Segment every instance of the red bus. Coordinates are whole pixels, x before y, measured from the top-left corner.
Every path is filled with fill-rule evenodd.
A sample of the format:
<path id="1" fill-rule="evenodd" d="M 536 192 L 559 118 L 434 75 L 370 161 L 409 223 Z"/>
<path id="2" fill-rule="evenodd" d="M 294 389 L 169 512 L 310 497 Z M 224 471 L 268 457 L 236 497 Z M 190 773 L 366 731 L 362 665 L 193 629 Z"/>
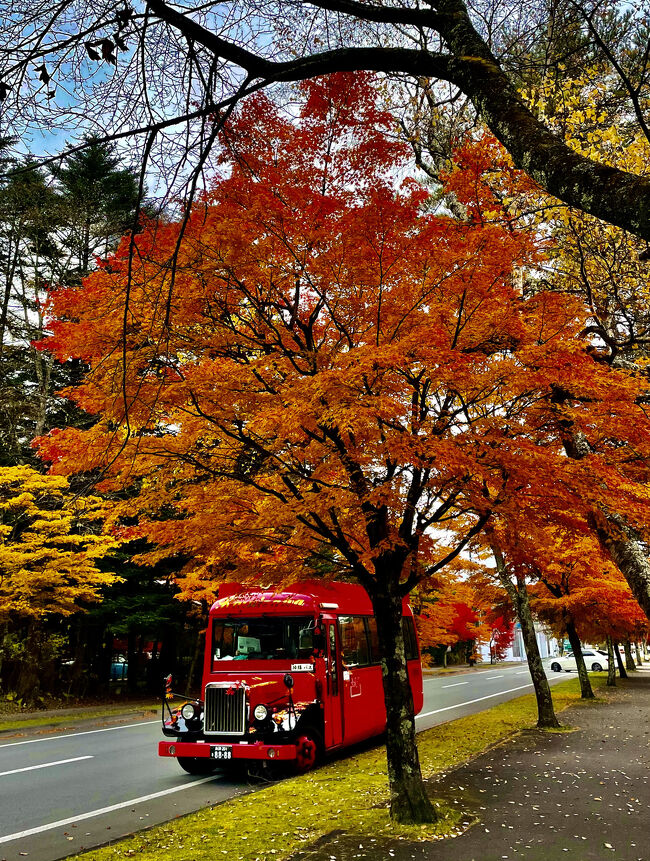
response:
<path id="1" fill-rule="evenodd" d="M 290 761 L 297 772 L 307 771 L 321 755 L 384 732 L 386 720 L 377 629 L 370 599 L 363 588 L 353 584 L 301 581 L 280 592 L 246 590 L 229 584 L 209 612 L 201 699 L 187 702 L 173 712 L 165 699 L 163 706 L 163 732 L 169 739 L 159 743 L 159 755 L 176 758 L 181 768 L 192 774 L 208 774 L 229 760 Z M 416 715 L 423 705 L 422 675 L 419 649 L 411 610 L 405 598 L 403 606 L 403 627 L 408 668 Z"/>

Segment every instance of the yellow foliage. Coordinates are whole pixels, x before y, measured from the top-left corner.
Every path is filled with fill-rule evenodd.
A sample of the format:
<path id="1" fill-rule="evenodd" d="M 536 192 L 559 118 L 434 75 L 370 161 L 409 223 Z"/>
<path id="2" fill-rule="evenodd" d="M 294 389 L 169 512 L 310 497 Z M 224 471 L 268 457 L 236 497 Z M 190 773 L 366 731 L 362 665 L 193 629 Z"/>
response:
<path id="1" fill-rule="evenodd" d="M 79 611 L 87 604 L 99 600 L 101 587 L 118 580 L 114 574 L 100 571 L 95 563 L 117 543 L 101 533 L 102 501 L 94 497 L 77 498 L 70 492 L 67 480 L 61 476 L 43 475 L 26 466 L 0 468 L 0 620 L 13 616 L 41 618 L 47 614 L 69 615 Z"/>
<path id="2" fill-rule="evenodd" d="M 538 190 L 532 194 L 524 194 L 516 202 L 519 214 L 548 233 L 552 230 L 553 244 L 552 260 L 544 275 L 555 289 L 585 298 L 589 306 L 595 343 L 614 352 L 648 351 L 648 312 L 650 301 L 647 262 L 638 258 L 642 249 L 636 236 L 584 213 L 569 208 Z M 547 122 L 579 154 L 619 169 L 645 176 L 650 172 L 650 143 L 637 123 L 633 123 L 620 108 L 612 79 L 605 68 L 592 66 L 576 77 L 564 79 L 561 101 L 551 83 L 543 83 L 534 91 L 524 93 L 532 108 L 545 116 Z M 634 356 L 634 362 L 646 363 L 642 354 Z"/>

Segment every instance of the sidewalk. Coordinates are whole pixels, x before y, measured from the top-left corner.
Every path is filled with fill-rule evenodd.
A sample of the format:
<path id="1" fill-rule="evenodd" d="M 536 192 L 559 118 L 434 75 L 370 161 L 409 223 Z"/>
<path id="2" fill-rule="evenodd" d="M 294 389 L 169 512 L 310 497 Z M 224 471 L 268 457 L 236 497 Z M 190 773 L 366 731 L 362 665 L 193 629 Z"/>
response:
<path id="1" fill-rule="evenodd" d="M 290 861 L 351 861 L 358 858 L 385 861 L 512 861 L 519 858 L 528 861 L 650 861 L 650 669 L 640 669 L 608 691 L 612 698 L 562 712 L 561 723 L 575 731 L 562 733 L 527 731 L 430 784 L 431 796 L 457 800 L 467 814 L 464 834 L 444 840 L 424 843 L 360 839 L 348 834 L 332 833 L 315 846 L 294 855 Z"/>

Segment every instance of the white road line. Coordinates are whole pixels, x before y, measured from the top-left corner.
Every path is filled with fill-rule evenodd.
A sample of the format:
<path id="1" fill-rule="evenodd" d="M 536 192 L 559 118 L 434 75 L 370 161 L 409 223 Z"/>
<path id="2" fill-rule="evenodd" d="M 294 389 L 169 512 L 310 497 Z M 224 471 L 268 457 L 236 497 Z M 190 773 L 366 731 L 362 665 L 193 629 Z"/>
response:
<path id="1" fill-rule="evenodd" d="M 48 763 L 15 769 L 8 771 L 0 772 L 0 778 L 8 775 L 40 769 L 89 759 L 94 758 L 91 754 L 90 755 L 82 756 Z"/>
<path id="2" fill-rule="evenodd" d="M 501 675 L 497 675 L 488 677 L 485 677 L 485 680 L 489 680 L 503 678 L 504 676 L 502 673 Z"/>
<path id="3" fill-rule="evenodd" d="M 420 719 L 443 712 L 469 705 L 478 702 L 499 696 L 509 693 L 518 691 L 533 686 L 532 681 L 531 683 L 511 689 L 509 689 L 460 703 L 425 713 L 417 715 L 415 719 Z"/>
<path id="4" fill-rule="evenodd" d="M 154 724 L 161 724 L 159 720 L 141 722 L 136 724 L 119 726 L 81 732 L 77 733 L 70 733 L 62 735 L 53 735 L 46 738 L 25 740 L 23 741 L 0 744 L 0 750 L 10 746 L 14 746 L 49 741 L 57 741 L 64 738 L 76 737 L 82 735 L 97 733 L 144 726 Z"/>
<path id="5" fill-rule="evenodd" d="M 516 675 L 523 674 L 527 674 L 528 672 L 528 670 L 524 671 L 519 671 L 515 673 Z"/>
<path id="6" fill-rule="evenodd" d="M 461 685 L 465 685 L 469 683 L 467 682 L 458 682 L 460 683 L 456 683 L 444 685 L 440 686 L 443 688 L 449 688 Z"/>
<path id="7" fill-rule="evenodd" d="M 136 798 L 75 816 L 12 834 L 0 837 L 0 844 L 30 836 L 60 827 L 62 827 L 98 816 L 173 793 L 186 790 L 190 786 L 198 785 L 214 779 L 216 775 L 212 775 L 176 787 Z"/>

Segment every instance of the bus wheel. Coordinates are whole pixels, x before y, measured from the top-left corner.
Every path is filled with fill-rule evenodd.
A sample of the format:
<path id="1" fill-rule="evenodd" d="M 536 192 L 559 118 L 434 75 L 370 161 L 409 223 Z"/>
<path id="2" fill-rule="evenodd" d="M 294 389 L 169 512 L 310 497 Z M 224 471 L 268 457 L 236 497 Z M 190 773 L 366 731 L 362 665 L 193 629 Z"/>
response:
<path id="1" fill-rule="evenodd" d="M 322 753 L 322 741 L 318 732 L 311 729 L 306 729 L 298 738 L 296 742 L 296 751 L 295 772 L 299 774 L 304 773 L 312 769 L 318 762 Z"/>
<path id="2" fill-rule="evenodd" d="M 177 757 L 177 762 L 183 770 L 192 775 L 207 775 L 213 773 L 217 767 L 217 761 L 210 758 L 181 757 Z"/>

